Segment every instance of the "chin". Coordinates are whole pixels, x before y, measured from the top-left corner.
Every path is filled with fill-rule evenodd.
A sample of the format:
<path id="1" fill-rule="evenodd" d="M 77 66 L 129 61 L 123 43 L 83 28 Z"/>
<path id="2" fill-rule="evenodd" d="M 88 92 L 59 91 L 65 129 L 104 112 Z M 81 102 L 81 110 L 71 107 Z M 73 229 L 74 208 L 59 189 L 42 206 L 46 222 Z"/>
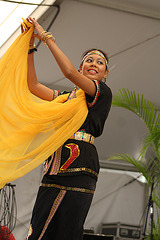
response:
<path id="1" fill-rule="evenodd" d="M 100 80 L 96 77 L 98 76 L 92 75 L 88 76 L 89 79 L 94 80 Z"/>

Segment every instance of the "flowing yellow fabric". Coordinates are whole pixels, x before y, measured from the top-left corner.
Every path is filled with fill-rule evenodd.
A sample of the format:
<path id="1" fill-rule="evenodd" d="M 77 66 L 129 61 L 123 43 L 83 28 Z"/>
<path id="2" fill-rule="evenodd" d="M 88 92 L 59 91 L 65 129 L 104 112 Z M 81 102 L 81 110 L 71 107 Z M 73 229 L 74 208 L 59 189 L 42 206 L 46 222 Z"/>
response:
<path id="1" fill-rule="evenodd" d="M 24 23 L 30 28 L 20 35 L 18 37 L 10 47 L 0 61 L 0 189 L 8 182 L 10 182 L 24 175 L 39 165 L 45 160 L 79 129 L 85 120 L 88 112 L 84 93 L 81 89 L 76 92 L 77 97 L 68 101 L 67 102 L 68 94 L 62 95 L 50 102 L 38 98 L 29 91 L 27 83 L 27 61 L 29 44 L 31 36 L 33 32 L 33 25 L 27 22 Z"/>

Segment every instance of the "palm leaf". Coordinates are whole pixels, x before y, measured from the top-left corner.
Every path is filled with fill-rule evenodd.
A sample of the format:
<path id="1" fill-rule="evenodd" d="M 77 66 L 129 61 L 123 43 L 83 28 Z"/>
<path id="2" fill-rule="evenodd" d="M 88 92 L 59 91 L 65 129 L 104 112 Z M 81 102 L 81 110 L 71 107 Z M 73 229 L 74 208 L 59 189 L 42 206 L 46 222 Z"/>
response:
<path id="1" fill-rule="evenodd" d="M 140 156 L 136 159 L 126 154 L 118 154 L 110 156 L 108 160 L 117 159 L 129 162 L 136 167 L 139 172 L 141 172 L 146 179 L 149 185 L 154 184 L 154 188 L 153 201 L 155 202 L 157 209 L 157 221 L 154 228 L 154 240 L 159 240 L 160 232 L 160 113 L 158 113 L 154 106 L 154 104 L 144 99 L 143 94 L 141 97 L 139 94 L 136 96 L 135 92 L 131 92 L 128 90 L 123 89 L 118 91 L 116 95 L 114 96 L 112 104 L 118 107 L 122 107 L 131 111 L 143 120 L 146 125 L 148 132 L 145 137 L 144 141 L 144 145 L 141 150 Z M 153 149 L 155 157 L 154 159 L 150 156 L 146 157 L 146 153 L 149 147 Z M 144 161 L 144 156 L 146 159 Z"/>
<path id="2" fill-rule="evenodd" d="M 133 112 L 141 118 L 145 123 L 150 133 L 153 131 L 155 131 L 159 130 L 159 134 L 160 132 L 160 114 L 158 114 L 156 108 L 155 110 L 154 104 L 144 99 L 143 94 L 140 98 L 139 94 L 136 96 L 135 92 L 132 92 L 128 90 L 122 89 L 123 90 L 119 90 L 113 99 L 112 104 L 116 106 L 125 108 Z"/>
<path id="3" fill-rule="evenodd" d="M 138 160 L 134 158 L 127 154 L 113 154 L 115 155 L 111 155 L 107 160 L 122 160 L 130 163 L 135 166 L 138 171 L 139 172 L 143 174 L 143 175 L 146 179 L 150 186 L 152 183 L 152 178 L 151 169 L 148 169 L 148 164 L 145 164 L 147 163 L 141 160 L 137 161 Z"/>
<path id="4" fill-rule="evenodd" d="M 143 120 L 146 125 L 149 132 L 144 142 L 145 142 L 144 148 L 142 150 L 141 155 L 140 157 L 144 156 L 149 146 L 153 143 L 154 145 L 155 150 L 160 152 L 160 142 L 160 113 L 158 113 L 154 106 L 154 104 L 144 99 L 143 94 L 142 94 L 141 98 L 139 94 L 138 93 L 137 97 L 134 91 L 132 92 L 128 90 L 123 89 L 118 91 L 116 95 L 114 97 L 112 103 L 113 105 L 118 107 L 122 107 L 131 111 L 134 113 Z"/>

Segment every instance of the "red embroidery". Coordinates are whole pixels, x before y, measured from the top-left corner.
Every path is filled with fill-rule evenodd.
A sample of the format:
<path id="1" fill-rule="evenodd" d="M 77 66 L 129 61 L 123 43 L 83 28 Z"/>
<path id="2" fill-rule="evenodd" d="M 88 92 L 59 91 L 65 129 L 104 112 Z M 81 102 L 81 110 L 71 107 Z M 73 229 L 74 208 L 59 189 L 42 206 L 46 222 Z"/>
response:
<path id="1" fill-rule="evenodd" d="M 60 170 L 62 170 L 67 169 L 74 160 L 79 156 L 80 152 L 79 146 L 73 143 L 69 144 L 67 144 L 64 146 L 70 149 L 70 156 L 65 163 L 61 166 Z"/>

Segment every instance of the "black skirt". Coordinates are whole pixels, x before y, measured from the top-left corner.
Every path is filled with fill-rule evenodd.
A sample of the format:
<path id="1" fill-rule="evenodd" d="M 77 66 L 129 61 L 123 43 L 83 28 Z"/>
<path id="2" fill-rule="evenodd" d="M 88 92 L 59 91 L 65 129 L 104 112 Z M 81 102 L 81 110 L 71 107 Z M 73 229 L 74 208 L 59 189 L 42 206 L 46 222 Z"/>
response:
<path id="1" fill-rule="evenodd" d="M 45 175 L 39 190 L 33 211 L 30 228 L 27 239 L 30 240 L 81 240 L 83 239 L 83 225 L 85 221 L 89 208 L 91 204 L 96 184 L 96 180 L 90 176 L 84 175 L 83 174 L 78 176 L 71 176 L 67 177 L 57 176 L 55 180 L 49 178 Z M 78 186 L 83 185 L 83 188 Z"/>

